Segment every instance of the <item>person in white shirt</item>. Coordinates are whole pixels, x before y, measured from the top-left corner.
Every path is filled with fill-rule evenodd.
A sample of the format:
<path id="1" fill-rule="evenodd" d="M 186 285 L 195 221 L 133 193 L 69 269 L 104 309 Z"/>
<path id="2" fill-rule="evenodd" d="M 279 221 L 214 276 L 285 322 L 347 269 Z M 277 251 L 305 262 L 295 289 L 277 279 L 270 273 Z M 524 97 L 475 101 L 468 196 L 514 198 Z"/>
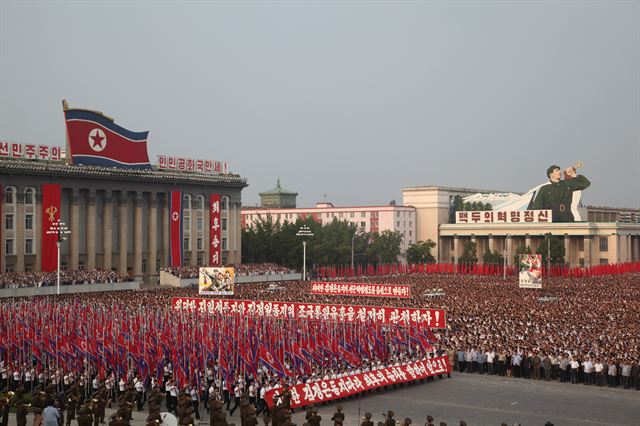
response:
<path id="1" fill-rule="evenodd" d="M 192 386 L 189 393 L 190 395 L 192 404 L 196 418 L 196 420 L 200 420 L 199 407 L 199 396 L 197 388 L 197 385 L 193 385 L 195 386 Z"/>
<path id="2" fill-rule="evenodd" d="M 144 386 L 143 382 L 140 377 L 136 377 L 134 380 L 134 388 L 136 393 L 136 397 L 137 407 L 138 411 L 143 411 L 144 399 Z"/>
<path id="3" fill-rule="evenodd" d="M 584 383 L 585 385 L 589 385 L 593 384 L 593 365 L 589 357 L 588 359 L 588 356 L 586 360 L 583 364 L 584 378 Z"/>
<path id="4" fill-rule="evenodd" d="M 233 390 L 234 394 L 234 405 L 231 409 L 230 412 L 230 416 L 233 416 L 234 411 L 239 407 L 240 403 L 240 399 L 242 395 L 242 390 L 239 384 L 236 383 L 236 384 Z"/>

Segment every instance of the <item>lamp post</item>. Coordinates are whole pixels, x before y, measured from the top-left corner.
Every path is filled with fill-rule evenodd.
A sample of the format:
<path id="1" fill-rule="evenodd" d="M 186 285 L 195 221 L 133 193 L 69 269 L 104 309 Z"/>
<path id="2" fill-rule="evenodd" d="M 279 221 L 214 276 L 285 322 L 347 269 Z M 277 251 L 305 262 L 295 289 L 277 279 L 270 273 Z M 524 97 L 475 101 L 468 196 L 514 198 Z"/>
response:
<path id="1" fill-rule="evenodd" d="M 549 232 L 550 233 L 540 234 L 540 235 L 544 237 L 547 242 L 547 277 L 551 276 L 550 275 L 550 253 L 551 233 Z"/>
<path id="2" fill-rule="evenodd" d="M 508 233 L 505 238 L 505 243 L 503 253 L 503 280 L 506 280 L 506 276 L 507 258 L 507 241 L 511 238 L 511 234 L 509 233 Z"/>
<path id="3" fill-rule="evenodd" d="M 46 234 L 51 235 L 57 235 L 57 283 L 56 294 L 60 296 L 60 280 L 61 258 L 61 242 L 67 239 L 71 232 L 68 228 L 65 223 L 61 221 L 53 222 L 47 231 Z"/>
<path id="4" fill-rule="evenodd" d="M 303 281 L 306 281 L 306 238 L 311 237 L 315 236 L 314 235 L 311 230 L 307 225 L 303 225 L 298 231 L 296 235 L 303 238 Z"/>

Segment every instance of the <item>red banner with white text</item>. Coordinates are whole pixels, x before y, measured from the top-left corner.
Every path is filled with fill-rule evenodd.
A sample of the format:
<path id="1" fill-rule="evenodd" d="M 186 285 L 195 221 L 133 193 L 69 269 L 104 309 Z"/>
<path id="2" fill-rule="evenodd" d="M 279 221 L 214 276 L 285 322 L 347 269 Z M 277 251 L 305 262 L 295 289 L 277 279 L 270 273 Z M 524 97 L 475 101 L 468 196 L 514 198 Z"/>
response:
<path id="1" fill-rule="evenodd" d="M 169 194 L 169 211 L 170 225 L 169 234 L 170 266 L 173 267 L 181 267 L 183 254 L 182 250 L 183 238 L 182 196 L 182 192 L 178 191 L 171 191 Z"/>
<path id="2" fill-rule="evenodd" d="M 209 266 L 213 267 L 217 267 L 221 266 L 221 226 L 220 203 L 220 194 L 211 194 L 210 199 L 210 251 Z"/>
<path id="3" fill-rule="evenodd" d="M 54 233 L 48 233 L 52 225 L 60 221 L 61 193 L 61 186 L 58 184 L 42 184 L 42 219 L 41 268 L 42 272 L 49 272 L 57 270 L 57 260 L 58 250 L 57 245 L 58 235 Z"/>
<path id="4" fill-rule="evenodd" d="M 381 297 L 411 298 L 411 286 L 407 285 L 396 285 L 376 284 L 360 283 L 338 282 L 331 282 L 313 281 L 311 284 L 311 294 L 339 295 L 354 296 Z"/>
<path id="5" fill-rule="evenodd" d="M 424 325 L 430 328 L 437 328 L 441 329 L 446 327 L 446 311 L 441 309 L 400 308 L 388 307 L 348 305 L 340 305 L 282 302 L 200 298 L 183 298 L 173 297 L 172 302 L 172 309 L 178 311 L 218 313 L 238 314 L 250 316 L 279 318 L 308 319 L 353 323 L 363 323 L 368 322 L 397 325 Z"/>
<path id="6" fill-rule="evenodd" d="M 295 408 L 346 397 L 355 394 L 380 387 L 422 379 L 436 375 L 449 373 L 451 368 L 445 355 L 435 358 L 429 359 L 395 367 L 391 367 L 347 376 L 341 378 L 324 380 L 297 385 L 287 388 L 291 393 L 291 408 Z M 274 395 L 282 394 L 283 388 L 277 388 L 266 392 L 265 399 L 269 407 L 274 407 Z"/>

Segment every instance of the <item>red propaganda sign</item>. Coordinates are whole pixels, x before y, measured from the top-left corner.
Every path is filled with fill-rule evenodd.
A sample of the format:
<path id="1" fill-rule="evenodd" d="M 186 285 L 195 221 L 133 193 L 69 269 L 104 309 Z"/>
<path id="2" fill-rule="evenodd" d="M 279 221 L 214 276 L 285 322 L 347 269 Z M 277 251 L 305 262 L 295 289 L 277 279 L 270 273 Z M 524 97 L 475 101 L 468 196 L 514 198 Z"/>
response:
<path id="1" fill-rule="evenodd" d="M 356 283 L 334 282 L 325 282 L 313 281 L 311 284 L 311 294 L 317 294 L 340 295 L 377 297 L 386 297 L 411 298 L 411 287 L 408 285 L 392 285 L 378 284 Z"/>
<path id="2" fill-rule="evenodd" d="M 396 325 L 425 325 L 430 328 L 436 328 L 441 329 L 446 327 L 446 311 L 441 309 L 398 308 L 388 307 L 348 305 L 313 304 L 259 301 L 224 299 L 194 298 L 181 298 L 173 297 L 172 302 L 172 309 L 178 311 L 182 310 L 191 312 L 197 310 L 201 313 L 237 314 L 264 317 L 300 319 L 316 319 L 320 320 L 353 323 L 362 323 L 369 322 Z"/>
<path id="3" fill-rule="evenodd" d="M 395 367 L 391 367 L 358 374 L 351 375 L 336 379 L 322 380 L 309 383 L 296 385 L 288 388 L 291 393 L 291 408 L 295 408 L 346 397 L 354 394 L 389 385 L 421 379 L 441 374 L 449 374 L 451 368 L 447 356 L 442 356 Z M 280 394 L 283 389 L 279 388 L 266 392 L 265 399 L 269 407 L 274 407 L 274 395 Z"/>
<path id="4" fill-rule="evenodd" d="M 61 184 L 42 184 L 42 222 L 41 247 L 42 247 L 41 270 L 44 272 L 56 271 L 58 264 L 58 249 L 57 244 L 58 240 L 58 236 L 50 231 L 52 226 L 60 221 L 61 199 Z"/>
<path id="5" fill-rule="evenodd" d="M 216 267 L 221 266 L 221 245 L 220 198 L 220 194 L 211 194 L 210 199 L 210 245 L 209 266 Z"/>

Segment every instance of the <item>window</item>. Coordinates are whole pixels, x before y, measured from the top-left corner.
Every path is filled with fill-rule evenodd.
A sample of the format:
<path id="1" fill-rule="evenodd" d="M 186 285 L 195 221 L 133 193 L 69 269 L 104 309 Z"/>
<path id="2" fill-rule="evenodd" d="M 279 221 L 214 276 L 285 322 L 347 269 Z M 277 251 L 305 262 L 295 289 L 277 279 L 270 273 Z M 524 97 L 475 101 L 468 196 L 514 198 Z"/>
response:
<path id="1" fill-rule="evenodd" d="M 203 239 L 202 237 L 198 237 L 197 240 L 197 250 L 199 251 L 203 251 L 204 249 Z"/>
<path id="2" fill-rule="evenodd" d="M 30 205 L 34 204 L 35 200 L 35 190 L 32 188 L 26 188 L 25 191 L 25 196 L 24 203 Z"/>
<path id="3" fill-rule="evenodd" d="M 397 212 L 397 217 L 400 217 L 400 211 Z"/>
<path id="4" fill-rule="evenodd" d="M 25 215 L 25 230 L 32 230 L 33 228 L 33 214 L 29 214 Z"/>
<path id="5" fill-rule="evenodd" d="M 585 265 L 585 263 L 584 258 L 580 258 L 579 261 L 579 265 L 580 267 L 584 267 Z"/>
<path id="6" fill-rule="evenodd" d="M 355 212 L 350 212 L 350 218 L 354 218 L 355 216 Z"/>
<path id="7" fill-rule="evenodd" d="M 197 217 L 197 231 L 203 231 L 203 218 L 201 217 Z"/>
<path id="8" fill-rule="evenodd" d="M 600 258 L 599 261 L 600 265 L 607 265 L 608 263 L 608 259 L 604 258 Z"/>
<path id="9" fill-rule="evenodd" d="M 190 239 L 187 237 L 186 236 L 183 240 L 183 251 L 190 251 L 189 246 L 190 248 Z"/>
<path id="10" fill-rule="evenodd" d="M 142 261 L 142 273 L 146 273 L 147 271 L 147 261 L 148 260 L 144 259 Z"/>
<path id="11" fill-rule="evenodd" d="M 599 240 L 599 250 L 602 252 L 607 252 L 608 250 L 608 237 L 600 237 Z"/>
<path id="12" fill-rule="evenodd" d="M 196 208 L 200 210 L 203 210 L 204 208 L 204 198 L 202 195 L 198 195 L 196 198 Z"/>
<path id="13" fill-rule="evenodd" d="M 360 222 L 360 226 L 363 230 L 365 228 L 366 224 L 366 222 L 362 221 Z"/>
<path id="14" fill-rule="evenodd" d="M 5 254 L 8 255 L 12 255 L 14 254 L 14 250 L 13 239 L 6 239 L 5 242 Z"/>
<path id="15" fill-rule="evenodd" d="M 226 217 L 222 217 L 224 218 L 221 218 L 221 229 L 224 231 L 228 230 L 227 229 L 227 225 L 228 219 Z"/>
<path id="16" fill-rule="evenodd" d="M 5 230 L 13 230 L 13 215 L 11 214 L 7 214 L 5 217 Z"/>
<path id="17" fill-rule="evenodd" d="M 227 238 L 222 238 L 222 242 L 221 247 L 222 245 L 221 249 L 224 250 L 228 250 L 227 245 Z"/>
<path id="18" fill-rule="evenodd" d="M 27 272 L 32 272 L 33 270 L 33 265 L 31 264 L 25 264 L 25 266 L 24 271 Z"/>
<path id="19" fill-rule="evenodd" d="M 5 196 L 4 198 L 5 204 L 14 204 L 15 202 L 15 188 L 13 187 L 7 187 L 5 190 Z"/>
<path id="20" fill-rule="evenodd" d="M 25 254 L 34 254 L 34 249 L 33 244 L 34 240 L 31 238 L 27 238 L 25 241 Z"/>
<path id="21" fill-rule="evenodd" d="M 410 229 L 409 231 L 409 235 L 411 238 L 412 234 L 412 232 Z"/>
<path id="22" fill-rule="evenodd" d="M 184 232 L 186 232 L 190 231 L 190 219 L 187 215 L 186 217 L 183 217 L 183 228 Z"/>
<path id="23" fill-rule="evenodd" d="M 183 198 L 183 203 L 182 205 L 183 209 L 188 210 L 190 210 L 191 206 L 191 196 L 189 195 L 184 195 Z"/>
<path id="24" fill-rule="evenodd" d="M 361 217 L 364 217 L 362 218 L 366 217 L 366 212 L 361 212 Z"/>
<path id="25" fill-rule="evenodd" d="M 400 226 L 400 221 L 397 221 L 397 228 L 401 227 Z"/>

